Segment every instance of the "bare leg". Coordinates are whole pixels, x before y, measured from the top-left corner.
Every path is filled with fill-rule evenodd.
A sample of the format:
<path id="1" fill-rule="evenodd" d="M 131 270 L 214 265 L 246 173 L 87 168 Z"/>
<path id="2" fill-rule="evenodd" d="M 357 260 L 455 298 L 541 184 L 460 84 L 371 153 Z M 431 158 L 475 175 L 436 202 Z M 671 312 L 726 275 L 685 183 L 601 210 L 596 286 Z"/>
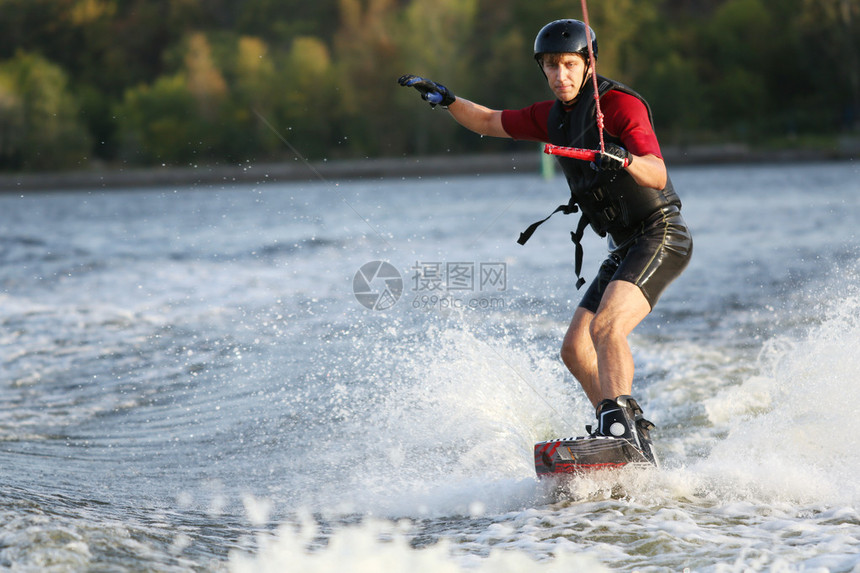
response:
<path id="1" fill-rule="evenodd" d="M 631 394 L 634 371 L 634 361 L 626 338 L 633 330 L 650 312 L 650 305 L 638 287 L 625 281 L 612 281 L 608 286 L 596 314 L 578 307 L 564 339 L 561 353 L 563 361 L 582 386 L 594 407 L 603 399 L 613 399 L 620 395 Z"/>
<path id="2" fill-rule="evenodd" d="M 563 341 L 561 351 L 561 357 L 568 369 L 579 382 L 589 399 L 595 407 L 601 398 L 597 356 L 590 333 L 590 327 L 595 314 L 578 306 Z"/>

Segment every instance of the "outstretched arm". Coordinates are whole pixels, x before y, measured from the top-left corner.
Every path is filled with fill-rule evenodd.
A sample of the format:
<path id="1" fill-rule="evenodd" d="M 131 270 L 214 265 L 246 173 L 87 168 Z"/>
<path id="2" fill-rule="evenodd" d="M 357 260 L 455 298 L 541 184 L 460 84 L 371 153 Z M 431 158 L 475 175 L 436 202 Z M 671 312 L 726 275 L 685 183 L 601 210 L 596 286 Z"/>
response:
<path id="1" fill-rule="evenodd" d="M 459 97 L 457 97 L 453 103 L 448 106 L 448 110 L 454 119 L 463 126 L 472 131 L 481 135 L 505 138 L 510 138 L 510 136 L 504 129 L 502 125 L 502 112 L 498 110 L 494 110 Z"/>
<path id="2" fill-rule="evenodd" d="M 503 128 L 501 119 L 502 111 L 494 110 L 453 95 L 445 86 L 424 78 L 413 75 L 403 75 L 398 81 L 402 87 L 414 87 L 421 95 L 422 99 L 429 102 L 432 108 L 438 105 L 446 107 L 455 120 L 468 129 L 481 135 L 509 138 L 510 136 Z"/>

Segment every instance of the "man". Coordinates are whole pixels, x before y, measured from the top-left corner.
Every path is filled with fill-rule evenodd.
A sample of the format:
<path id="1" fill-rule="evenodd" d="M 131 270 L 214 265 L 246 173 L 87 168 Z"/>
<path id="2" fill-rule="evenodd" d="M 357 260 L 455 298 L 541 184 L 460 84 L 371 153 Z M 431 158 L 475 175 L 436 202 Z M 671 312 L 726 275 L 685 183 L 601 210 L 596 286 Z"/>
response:
<path id="1" fill-rule="evenodd" d="M 654 426 L 643 417 L 641 408 L 631 396 L 635 364 L 626 338 L 649 313 L 669 283 L 684 270 L 692 253 L 692 239 L 680 214 L 681 203 L 670 182 L 645 100 L 628 87 L 597 75 L 601 110 L 605 117 L 604 134 L 605 148 L 593 162 L 557 157 L 571 189 L 571 202 L 558 209 L 570 214 L 578 209 L 583 213 L 579 229 L 573 235 L 581 262 L 579 239 L 586 223 L 598 233 L 608 238 L 610 252 L 576 310 L 562 344 L 561 357 L 596 409 L 598 424 L 592 435 L 620 438 L 631 442 L 654 464 L 649 432 Z M 557 20 L 542 27 L 535 40 L 534 56 L 557 100 L 540 102 L 519 110 L 494 110 L 453 95 L 442 85 L 410 74 L 399 79 L 401 85 L 416 88 L 431 105 L 442 104 L 462 126 L 483 135 L 546 142 L 561 146 L 598 149 L 600 144 L 588 43 L 590 38 L 595 59 L 598 51 L 594 32 L 578 20 Z M 523 243 L 538 223 L 520 237 Z"/>

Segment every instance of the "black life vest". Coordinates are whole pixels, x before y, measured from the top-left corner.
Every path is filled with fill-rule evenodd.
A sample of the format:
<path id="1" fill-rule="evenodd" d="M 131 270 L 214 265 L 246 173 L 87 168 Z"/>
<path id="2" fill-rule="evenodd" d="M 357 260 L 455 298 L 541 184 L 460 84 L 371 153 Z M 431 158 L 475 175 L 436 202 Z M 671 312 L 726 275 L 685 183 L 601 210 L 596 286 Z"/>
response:
<path id="1" fill-rule="evenodd" d="M 637 232 L 642 222 L 659 209 L 671 205 L 682 206 L 668 176 L 666 186 L 660 190 L 639 185 L 626 170 L 610 171 L 597 171 L 591 167 L 590 162 L 560 156 L 556 156 L 570 186 L 571 196 L 569 204 L 559 206 L 550 216 L 558 211 L 567 214 L 582 210 L 582 215 L 576 230 L 570 234 L 576 248 L 576 275 L 580 276 L 582 257 L 581 239 L 585 228 L 589 224 L 601 236 L 611 235 L 616 244 L 621 244 Z M 593 81 L 586 81 L 575 105 L 569 109 L 557 100 L 550 111 L 547 125 L 550 144 L 588 149 L 599 149 L 600 141 L 596 120 Z M 598 75 L 598 90 L 601 95 L 613 89 L 628 93 L 644 103 L 653 126 L 650 108 L 644 98 L 628 87 Z M 520 235 L 519 243 L 524 244 L 540 224 L 546 221 L 549 217 L 535 223 Z M 604 143 L 621 144 L 621 140 L 604 132 Z M 578 278 L 577 289 L 585 282 Z"/>

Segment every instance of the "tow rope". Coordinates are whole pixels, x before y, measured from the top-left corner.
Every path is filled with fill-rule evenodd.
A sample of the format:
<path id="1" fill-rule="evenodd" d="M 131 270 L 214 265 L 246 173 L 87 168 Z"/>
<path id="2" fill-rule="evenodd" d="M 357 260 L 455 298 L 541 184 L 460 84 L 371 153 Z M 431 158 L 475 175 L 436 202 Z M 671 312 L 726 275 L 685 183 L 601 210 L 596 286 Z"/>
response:
<path id="1" fill-rule="evenodd" d="M 591 37 L 589 33 L 591 29 L 588 16 L 587 4 L 586 0 L 581 0 L 584 23 L 586 27 L 586 41 L 588 50 L 596 109 L 596 119 L 599 136 L 600 147 L 599 151 L 560 146 L 546 144 L 544 150 L 546 154 L 562 156 L 589 161 L 595 161 L 600 153 L 605 152 L 604 134 L 604 118 L 601 107 L 596 69 L 596 60 L 593 49 Z M 581 243 L 585 229 L 589 223 L 588 217 L 582 212 L 576 230 L 571 232 L 571 239 L 575 246 L 575 259 L 576 289 L 579 290 L 586 282 L 581 274 L 584 252 Z M 568 204 L 560 205 L 547 217 L 530 225 L 526 230 L 521 233 L 517 243 L 523 246 L 538 228 L 556 213 L 561 212 L 565 215 L 578 212 L 579 208 L 572 197 Z M 629 160 L 625 160 L 625 168 Z"/>
<path id="2" fill-rule="evenodd" d="M 599 135 L 600 147 L 600 152 L 603 153 L 605 148 L 603 132 L 604 128 L 604 117 L 601 109 L 596 67 L 596 58 L 594 54 L 591 37 L 589 33 L 591 29 L 589 20 L 586 0 L 581 0 L 581 4 L 586 31 L 587 43 L 589 58 L 589 62 L 592 72 L 592 76 L 594 96 L 596 107 L 596 118 Z"/>

